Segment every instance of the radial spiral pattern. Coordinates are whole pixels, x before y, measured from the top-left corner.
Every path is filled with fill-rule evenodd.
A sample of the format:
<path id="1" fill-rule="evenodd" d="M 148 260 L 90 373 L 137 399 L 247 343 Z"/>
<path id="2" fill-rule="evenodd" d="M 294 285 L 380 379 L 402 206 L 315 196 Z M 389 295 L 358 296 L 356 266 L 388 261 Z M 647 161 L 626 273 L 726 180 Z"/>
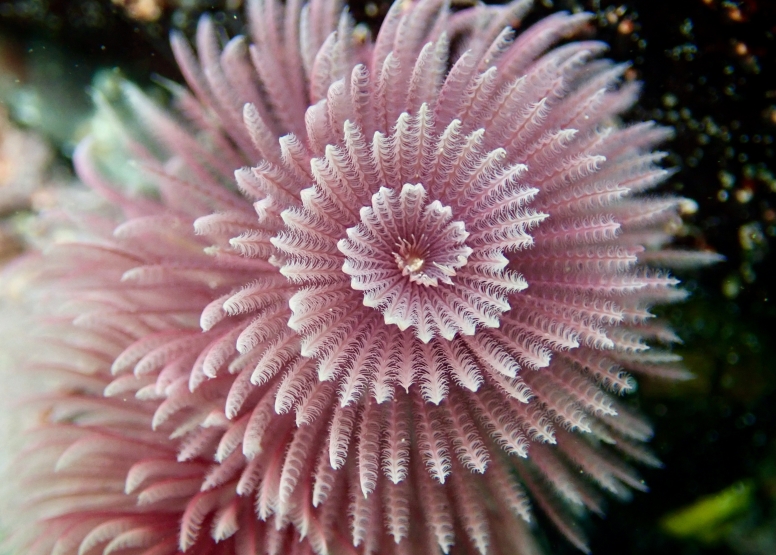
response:
<path id="1" fill-rule="evenodd" d="M 671 174 L 656 165 L 663 155 L 651 149 L 671 133 L 648 122 L 625 127 L 617 119 L 636 99 L 638 84 L 621 80 L 625 67 L 597 58 L 606 46 L 596 41 L 559 42 L 587 31 L 591 15 L 558 13 L 516 34 L 529 2 L 451 10 L 444 0 L 397 1 L 374 40 L 335 3 L 323 0 L 250 0 L 251 45 L 240 36 L 221 47 L 210 19 L 200 21 L 194 50 L 177 34 L 171 43 L 189 88 L 173 87 L 177 112 L 165 112 L 130 84 L 123 91 L 143 129 L 126 146 L 142 167 L 147 196 L 106 179 L 95 140 L 84 141 L 75 156 L 78 175 L 113 208 L 76 218 L 86 238 L 19 263 L 13 272 L 34 276 L 53 314 L 37 334 L 48 345 L 24 371 L 60 385 L 30 405 L 42 416 L 20 461 L 22 507 L 8 518 L 15 530 L 8 545 L 26 554 L 165 554 L 537 553 L 529 524 L 538 509 L 579 549 L 588 551 L 576 519 L 586 511 L 601 513 L 604 490 L 622 500 L 646 486 L 625 459 L 660 465 L 643 443 L 653 432 L 619 395 L 635 387 L 631 373 L 676 378 L 687 376 L 667 346 L 678 339 L 664 323 L 653 321 L 649 306 L 683 298 L 676 280 L 654 266 L 710 262 L 714 255 L 665 249 L 676 230 L 681 198 L 644 194 Z"/>
<path id="2" fill-rule="evenodd" d="M 422 185 L 405 184 L 397 195 L 390 189 L 383 187 L 372 196 L 372 206 L 360 209 L 361 223 L 347 230 L 348 239 L 339 240 L 338 249 L 348 257 L 342 270 L 351 277 L 351 288 L 365 292 L 364 305 L 371 307 L 381 307 L 387 324 L 395 323 L 403 330 L 414 324 L 423 340 L 427 341 L 432 337 L 427 330 L 432 326 L 436 327 L 446 339 L 452 339 L 457 331 L 464 329 L 470 334 L 475 330 L 473 325 L 462 328 L 448 317 L 448 322 L 441 326 L 441 315 L 432 312 L 434 304 L 445 303 L 433 290 L 425 291 L 429 287 L 438 287 L 440 283 L 452 286 L 456 270 L 465 265 L 473 250 L 464 244 L 468 234 L 462 221 L 451 221 L 451 208 L 442 205 L 438 200 L 428 203 L 426 191 Z"/>

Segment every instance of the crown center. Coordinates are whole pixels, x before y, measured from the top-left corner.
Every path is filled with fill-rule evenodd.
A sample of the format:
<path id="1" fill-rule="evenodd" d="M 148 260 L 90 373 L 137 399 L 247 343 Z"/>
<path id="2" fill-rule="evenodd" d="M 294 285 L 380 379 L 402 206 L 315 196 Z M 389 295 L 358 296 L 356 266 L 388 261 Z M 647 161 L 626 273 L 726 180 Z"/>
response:
<path id="1" fill-rule="evenodd" d="M 424 237 L 417 239 L 413 233 L 409 239 L 401 238 L 396 245 L 398 251 L 393 252 L 394 259 L 403 276 L 407 276 L 411 282 L 426 286 L 438 286 L 438 278 L 431 276 L 424 271 L 427 266 L 428 253 L 427 249 L 423 248 Z"/>

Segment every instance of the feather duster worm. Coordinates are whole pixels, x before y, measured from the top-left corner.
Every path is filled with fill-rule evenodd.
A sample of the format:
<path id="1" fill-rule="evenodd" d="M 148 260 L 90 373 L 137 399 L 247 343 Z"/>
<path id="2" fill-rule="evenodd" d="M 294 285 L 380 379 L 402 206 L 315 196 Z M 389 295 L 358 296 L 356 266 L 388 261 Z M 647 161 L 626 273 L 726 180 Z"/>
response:
<path id="1" fill-rule="evenodd" d="M 138 554 L 536 553 L 528 525 L 538 509 L 579 549 L 588 550 L 574 518 L 585 511 L 601 512 L 601 488 L 621 499 L 645 484 L 622 457 L 653 465 L 660 464 L 642 444 L 653 432 L 618 396 L 634 387 L 630 373 L 683 378 L 676 356 L 658 345 L 677 340 L 665 324 L 652 322 L 648 306 L 681 298 L 675 278 L 650 267 L 664 260 L 702 262 L 711 256 L 667 250 L 681 198 L 643 195 L 668 176 L 652 148 L 671 133 L 648 122 L 623 128 L 616 118 L 635 102 L 639 85 L 621 80 L 625 67 L 598 58 L 606 46 L 596 41 L 560 42 L 588 27 L 591 15 L 559 13 L 515 34 L 529 1 L 499 7 L 475 5 L 453 12 L 444 0 L 397 1 L 374 40 L 332 1 L 249 1 L 251 46 L 240 36 L 221 47 L 209 18 L 198 25 L 196 54 L 182 37 L 173 34 L 172 46 L 190 89 L 176 89 L 177 113 L 163 111 L 129 85 L 124 94 L 158 147 L 130 146 L 155 189 L 154 195 L 131 195 L 105 177 L 88 139 L 74 157 L 80 178 L 122 212 L 117 221 L 92 216 L 81 221 L 94 240 L 61 245 L 41 259 L 41 286 L 63 301 L 46 331 L 46 347 L 33 369 L 59 376 L 63 387 L 36 402 L 44 417 L 23 457 L 26 478 L 11 544 L 26 554 Z"/>

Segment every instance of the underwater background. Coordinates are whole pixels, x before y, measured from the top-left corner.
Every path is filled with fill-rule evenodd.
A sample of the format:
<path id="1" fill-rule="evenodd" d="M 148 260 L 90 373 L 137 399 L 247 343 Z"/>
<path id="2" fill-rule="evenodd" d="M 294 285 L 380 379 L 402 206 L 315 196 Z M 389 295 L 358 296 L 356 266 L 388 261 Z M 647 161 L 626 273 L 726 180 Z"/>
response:
<path id="1" fill-rule="evenodd" d="M 597 14 L 594 36 L 611 44 L 610 58 L 632 62 L 633 76 L 645 84 L 640 102 L 628 116 L 635 121 L 652 120 L 674 127 L 677 136 L 664 148 L 670 153 L 665 164 L 679 171 L 663 188 L 696 201 L 688 204 L 679 241 L 689 247 L 710 248 L 724 255 L 727 261 L 699 271 L 677 273 L 692 296 L 686 302 L 660 309 L 685 343 L 677 348 L 695 378 L 684 383 L 641 379 L 638 392 L 626 399 L 649 416 L 657 431 L 651 445 L 666 467 L 641 471 L 651 490 L 626 504 L 610 503 L 605 519 L 594 517 L 585 522 L 593 554 L 773 555 L 776 550 L 776 262 L 771 254 L 776 236 L 776 78 L 776 3 L 772 0 L 722 0 L 538 1 L 524 25 L 556 10 L 586 10 Z M 73 186 L 70 157 L 79 139 L 102 125 L 92 105 L 94 93 L 110 101 L 121 78 L 130 79 L 164 100 L 159 78 L 182 82 L 167 41 L 169 29 L 180 29 L 192 37 L 199 14 L 210 12 L 229 36 L 242 32 L 244 21 L 241 0 L 0 0 L 0 259 L 4 262 L 51 237 L 57 230 L 35 228 L 33 214 L 51 206 L 56 188 Z M 355 18 L 376 29 L 390 2 L 349 2 Z M 544 539 L 551 553 L 562 554 L 578 552 L 550 531 Z"/>

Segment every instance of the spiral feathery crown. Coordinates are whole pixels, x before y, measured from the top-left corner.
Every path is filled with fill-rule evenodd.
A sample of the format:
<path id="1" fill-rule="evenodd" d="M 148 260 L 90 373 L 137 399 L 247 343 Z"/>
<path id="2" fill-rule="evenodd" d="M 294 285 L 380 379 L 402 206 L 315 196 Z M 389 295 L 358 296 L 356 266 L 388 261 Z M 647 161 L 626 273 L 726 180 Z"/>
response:
<path id="1" fill-rule="evenodd" d="M 617 118 L 635 102 L 639 85 L 621 81 L 626 67 L 596 58 L 606 46 L 593 40 L 552 45 L 587 29 L 591 15 L 558 13 L 519 33 L 514 32 L 530 2 L 519 0 L 506 6 L 475 5 L 453 12 L 444 0 L 394 2 L 375 40 L 332 1 L 248 1 L 252 46 L 239 36 L 220 48 L 212 22 L 204 17 L 197 31 L 198 59 L 182 36 L 173 34 L 172 46 L 190 89 L 175 89 L 178 113 L 168 113 L 128 84 L 124 95 L 160 149 L 130 144 L 157 196 L 132 196 L 107 180 L 89 139 L 75 153 L 80 178 L 124 214 L 82 219 L 95 241 L 64 245 L 29 263 L 64 301 L 50 333 L 59 344 L 34 367 L 59 376 L 63 386 L 43 401 L 45 422 L 24 459 L 33 492 L 11 541 L 24 554 L 226 554 L 379 553 L 536 553 L 528 525 L 537 507 L 577 548 L 588 550 L 573 515 L 603 508 L 598 486 L 619 499 L 646 486 L 622 456 L 654 466 L 660 463 L 642 444 L 651 434 L 650 426 L 617 396 L 634 388 L 631 373 L 678 378 L 687 376 L 670 350 L 656 346 L 677 340 L 666 324 L 652 321 L 649 306 L 682 298 L 675 279 L 652 267 L 670 261 L 694 264 L 712 260 L 713 255 L 665 249 L 677 225 L 679 198 L 643 194 L 668 177 L 652 147 L 671 133 L 650 123 L 622 126 Z"/>

